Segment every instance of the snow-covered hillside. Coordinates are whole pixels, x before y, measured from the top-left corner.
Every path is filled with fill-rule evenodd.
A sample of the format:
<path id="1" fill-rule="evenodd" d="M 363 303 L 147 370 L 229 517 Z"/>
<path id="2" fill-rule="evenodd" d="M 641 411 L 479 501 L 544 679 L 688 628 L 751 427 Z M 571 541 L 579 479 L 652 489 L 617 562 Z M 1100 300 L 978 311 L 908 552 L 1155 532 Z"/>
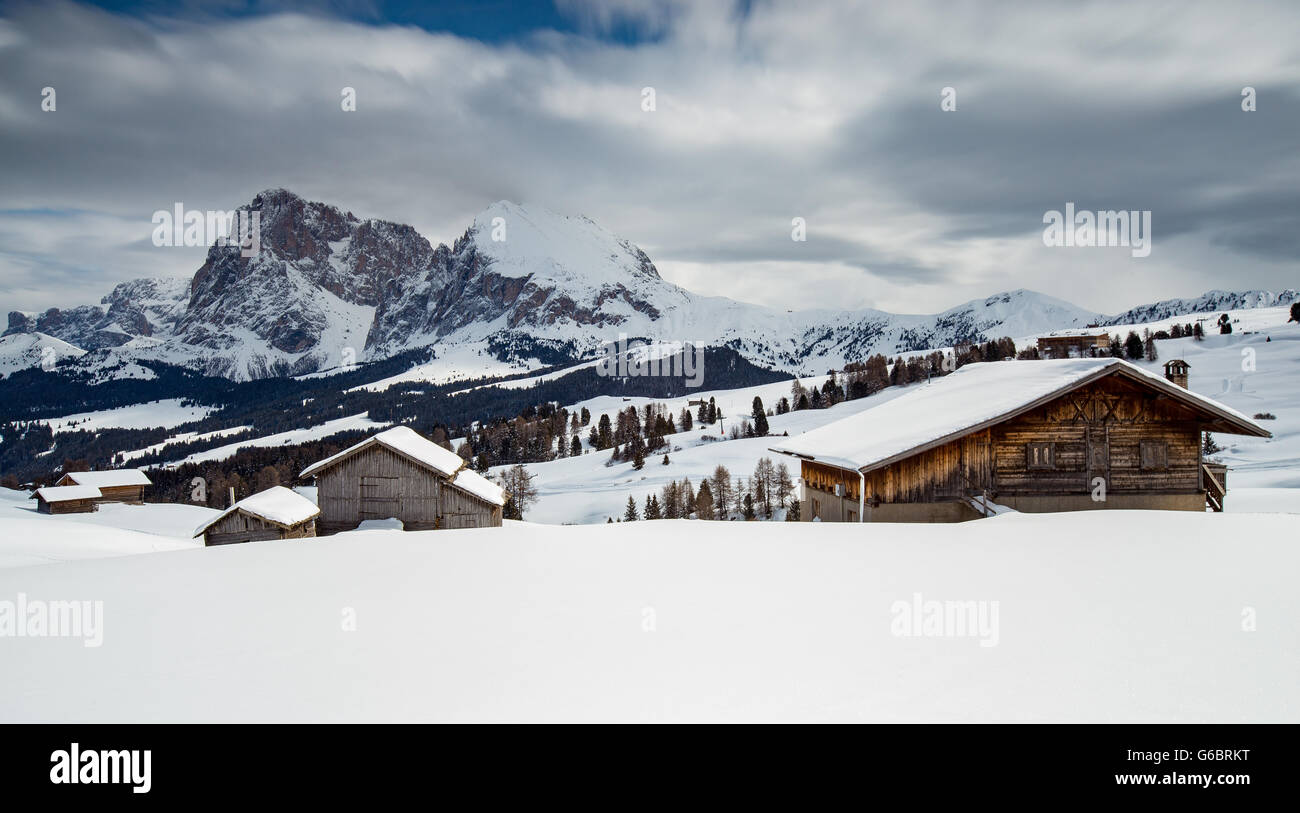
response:
<path id="1" fill-rule="evenodd" d="M 1292 516 L 1113 511 L 1066 515 L 1011 515 L 959 525 L 856 525 L 669 521 L 569 528 L 507 522 L 503 528 L 460 531 L 360 531 L 309 541 L 277 541 L 0 571 L 0 598 L 102 600 L 102 646 L 87 648 L 80 639 L 13 638 L 2 641 L 11 669 L 0 697 L 0 718 L 6 722 L 469 721 L 852 721 L 1300 722 L 1294 676 L 1300 673 L 1300 650 L 1290 620 L 1300 613 L 1292 576 L 1300 567 Z M 903 624 L 926 602 L 972 602 L 985 616 L 968 634 L 937 637 Z M 1246 613 L 1258 618 L 1257 629 L 1243 628 Z"/>
<path id="2" fill-rule="evenodd" d="M 1274 434 L 1272 440 L 1226 436 L 1219 438 L 1227 451 L 1218 456 L 1232 468 L 1226 510 L 1300 511 L 1300 390 L 1295 383 L 1300 372 L 1300 325 L 1287 324 L 1285 307 L 1235 312 L 1240 332 L 1230 335 L 1208 334 L 1202 342 L 1189 338 L 1156 342 L 1160 360 L 1136 363 L 1161 375 L 1163 361 L 1180 357 L 1191 363 L 1190 388 L 1248 415 L 1264 412 L 1278 415 L 1262 424 Z M 749 478 L 761 457 L 784 460 L 794 469 L 795 462 L 769 451 L 780 442 L 774 437 L 707 441 L 749 414 L 755 395 L 769 408 L 790 392 L 790 381 L 736 390 L 694 393 L 679 399 L 618 398 L 602 397 L 567 406 L 571 412 L 589 408 L 594 425 L 604 413 L 613 418 L 618 410 L 654 401 L 666 404 L 675 414 L 692 399 L 714 397 L 727 417 L 721 424 L 671 436 L 670 465 L 662 466 L 660 456 L 649 457 L 643 470 L 633 470 L 631 461 L 608 465 L 609 450 L 526 466 L 534 474 L 541 499 L 526 518 L 545 523 L 591 523 L 619 517 L 629 494 L 640 506 L 668 482 L 688 477 L 696 487 L 720 463 L 734 476 Z M 891 387 L 867 398 L 845 402 L 828 409 L 793 412 L 769 417 L 771 435 L 795 435 L 871 408 L 908 391 L 907 387 Z M 805 386 L 822 385 L 825 375 L 800 379 Z M 1243 359 L 1252 358 L 1257 368 L 1243 373 Z M 1027 361 L 998 363 L 1035 364 Z"/>

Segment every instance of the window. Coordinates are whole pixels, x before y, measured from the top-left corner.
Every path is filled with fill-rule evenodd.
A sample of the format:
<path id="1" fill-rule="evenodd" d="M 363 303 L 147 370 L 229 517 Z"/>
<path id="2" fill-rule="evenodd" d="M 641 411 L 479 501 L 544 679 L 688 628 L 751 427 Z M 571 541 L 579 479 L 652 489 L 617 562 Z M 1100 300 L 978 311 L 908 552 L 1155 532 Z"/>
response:
<path id="1" fill-rule="evenodd" d="M 1166 443 L 1162 441 L 1142 441 L 1140 447 L 1141 469 L 1146 470 L 1163 470 L 1168 468 L 1168 448 Z"/>
<path id="2" fill-rule="evenodd" d="M 813 517 L 816 517 L 820 515 L 820 502 L 816 499 L 811 500 L 812 513 L 811 511 Z"/>
<path id="3" fill-rule="evenodd" d="M 1032 470 L 1054 469 L 1055 465 L 1054 458 L 1054 443 L 1048 442 L 1036 442 L 1027 444 L 1026 449 L 1027 467 Z"/>

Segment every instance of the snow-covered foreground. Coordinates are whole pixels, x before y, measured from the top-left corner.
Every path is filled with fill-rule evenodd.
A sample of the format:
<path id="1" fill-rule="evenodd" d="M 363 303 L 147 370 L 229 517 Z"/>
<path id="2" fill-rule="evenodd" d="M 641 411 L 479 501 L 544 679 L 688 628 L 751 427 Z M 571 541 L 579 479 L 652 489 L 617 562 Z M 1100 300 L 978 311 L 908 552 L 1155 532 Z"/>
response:
<path id="1" fill-rule="evenodd" d="M 204 507 L 180 504 L 152 504 L 146 505 L 104 504 L 94 513 L 47 515 L 36 512 L 36 501 L 29 498 L 29 492 L 0 488 L 0 568 L 18 567 L 79 559 L 112 557 L 202 547 L 202 540 L 191 539 L 194 528 L 220 512 Z"/>
<path id="2" fill-rule="evenodd" d="M 504 528 L 437 532 L 364 531 L 307 541 L 259 543 L 0 571 L 0 599 L 103 601 L 103 646 L 68 638 L 0 638 L 8 664 L 0 720 L 15 721 L 633 720 L 1120 721 L 1300 721 L 1300 636 L 1294 624 L 1300 605 L 1292 576 L 1300 567 L 1292 516 L 1112 511 L 1065 515 L 1010 515 L 959 525 L 845 525 L 666 521 L 565 528 L 508 522 Z M 982 601 L 988 623 L 974 636 L 896 635 L 917 602 Z"/>

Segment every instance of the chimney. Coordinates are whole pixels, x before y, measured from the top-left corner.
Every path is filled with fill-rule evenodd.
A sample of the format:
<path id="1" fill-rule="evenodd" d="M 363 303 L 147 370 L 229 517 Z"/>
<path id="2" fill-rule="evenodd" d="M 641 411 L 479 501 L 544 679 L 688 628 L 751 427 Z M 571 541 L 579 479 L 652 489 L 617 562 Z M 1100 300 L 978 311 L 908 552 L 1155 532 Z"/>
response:
<path id="1" fill-rule="evenodd" d="M 1166 379 L 1185 389 L 1188 389 L 1189 371 L 1190 366 L 1186 361 L 1179 359 L 1175 359 L 1168 362 L 1164 365 L 1165 375 Z"/>

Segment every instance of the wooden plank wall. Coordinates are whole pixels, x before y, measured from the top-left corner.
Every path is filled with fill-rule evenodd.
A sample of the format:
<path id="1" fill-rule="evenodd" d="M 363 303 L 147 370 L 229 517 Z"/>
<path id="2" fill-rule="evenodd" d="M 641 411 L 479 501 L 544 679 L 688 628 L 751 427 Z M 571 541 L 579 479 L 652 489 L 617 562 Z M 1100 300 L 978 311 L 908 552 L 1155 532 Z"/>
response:
<path id="1" fill-rule="evenodd" d="M 286 529 L 261 519 L 238 511 L 217 522 L 204 533 L 205 545 L 209 546 L 281 539 L 307 538 L 316 536 L 315 520 L 309 520 Z"/>
<path id="2" fill-rule="evenodd" d="M 448 485 L 441 476 L 382 446 L 375 445 L 346 459 L 317 475 L 317 500 L 322 512 L 319 521 L 322 532 L 331 533 L 354 528 L 363 520 L 396 517 L 409 530 L 500 526 L 502 509 Z"/>
<path id="3" fill-rule="evenodd" d="M 1093 477 L 1104 476 L 1109 492 L 1166 494 L 1199 492 L 1200 427 L 1193 412 L 1167 396 L 1160 395 L 1113 375 L 1006 422 L 923 452 L 866 475 L 867 499 L 885 502 L 928 502 L 959 498 L 965 490 L 1020 495 L 1088 494 Z M 1142 441 L 1166 444 L 1168 464 L 1163 470 L 1142 469 L 1140 452 Z M 1048 470 L 1028 468 L 1027 443 L 1053 443 L 1054 467 Z"/>

